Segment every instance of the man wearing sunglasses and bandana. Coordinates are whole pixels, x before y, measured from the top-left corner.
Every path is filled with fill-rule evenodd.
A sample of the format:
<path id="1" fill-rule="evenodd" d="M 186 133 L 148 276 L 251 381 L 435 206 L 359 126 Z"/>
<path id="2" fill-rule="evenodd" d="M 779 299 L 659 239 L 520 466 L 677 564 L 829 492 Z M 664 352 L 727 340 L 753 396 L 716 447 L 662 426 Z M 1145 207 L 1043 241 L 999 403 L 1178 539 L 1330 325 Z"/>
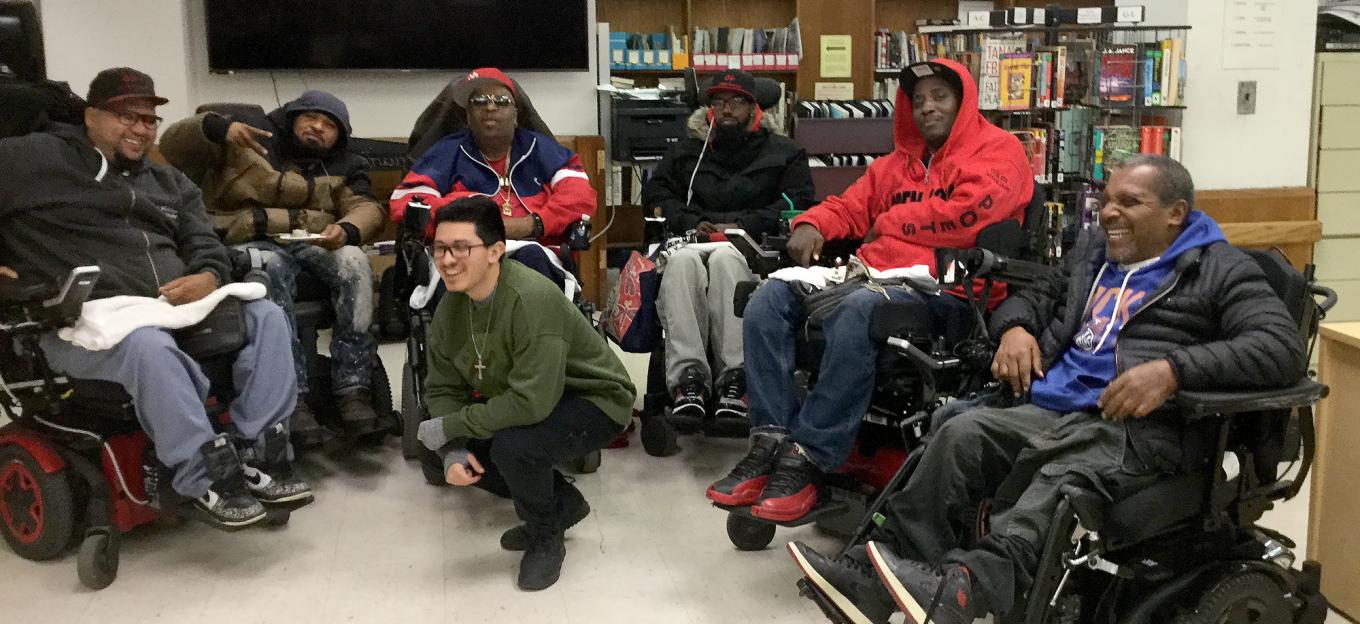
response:
<path id="1" fill-rule="evenodd" d="M 593 216 L 597 198 L 577 154 L 557 143 L 552 137 L 519 126 L 515 84 L 499 69 L 481 68 L 470 72 L 450 89 L 450 99 L 466 106 L 467 128 L 444 137 L 422 154 L 390 197 L 391 217 L 400 223 L 408 203 L 417 199 L 436 210 L 462 197 L 482 195 L 494 200 L 504 221 L 507 239 L 536 241 L 549 246 L 566 241 L 569 227 L 584 216 Z M 511 257 L 527 262 L 518 252 L 511 252 Z"/>
<path id="2" fill-rule="evenodd" d="M 166 130 L 160 147 L 167 160 L 200 184 L 214 227 L 228 245 L 262 250 L 271 283 L 271 299 L 288 313 L 295 329 L 294 300 L 303 273 L 327 287 L 337 315 L 330 349 L 333 360 L 331 385 L 344 431 L 351 437 L 371 433 L 383 425 L 372 406 L 371 379 L 377 360 L 377 341 L 370 333 L 374 306 L 373 271 L 360 245 L 378 236 L 386 218 L 386 208 L 372 195 L 367 160 L 347 148 L 352 130 L 346 104 L 328 92 L 311 90 L 266 115 L 258 109 L 227 116 L 209 111 L 176 123 Z M 309 406 L 308 395 L 316 381 L 308 379 L 307 355 L 295 330 L 291 339 L 299 397 L 292 421 L 294 443 L 305 448 L 320 445 L 327 436 Z"/>
<path id="3" fill-rule="evenodd" d="M 100 72 L 90 84 L 82 127 L 57 124 L 49 131 L 0 140 L 0 251 L 1 277 L 59 285 L 75 266 L 99 265 L 101 274 L 90 297 L 97 299 L 125 295 L 164 299 L 175 306 L 200 301 L 231 279 L 227 251 L 210 228 L 199 189 L 182 172 L 146 159 L 161 122 L 154 109 L 168 101 L 156 94 L 151 77 L 132 68 L 115 68 Z M 246 340 L 232 363 L 237 396 L 230 406 L 236 436 L 254 452 L 240 458 L 226 434 L 215 434 L 204 407 L 209 382 L 198 363 L 183 351 L 165 328 L 147 326 L 136 328 L 108 349 L 91 350 L 48 333 L 40 345 L 53 368 L 75 378 L 116 382 L 126 390 L 146 433 L 153 439 L 157 458 L 174 472 L 172 489 L 190 499 L 198 516 L 217 528 L 234 531 L 265 520 L 265 505 L 296 506 L 313 500 L 309 485 L 291 473 L 286 426 L 296 398 L 294 373 L 287 346 L 288 324 L 278 305 L 262 299 L 242 303 Z"/>

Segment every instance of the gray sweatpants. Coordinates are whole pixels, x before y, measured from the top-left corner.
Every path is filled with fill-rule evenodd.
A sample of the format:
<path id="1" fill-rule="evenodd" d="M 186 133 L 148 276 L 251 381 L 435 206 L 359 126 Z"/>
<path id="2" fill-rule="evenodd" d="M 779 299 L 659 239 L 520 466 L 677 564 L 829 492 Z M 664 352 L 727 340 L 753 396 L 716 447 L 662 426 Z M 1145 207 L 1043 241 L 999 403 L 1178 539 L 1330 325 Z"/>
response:
<path id="1" fill-rule="evenodd" d="M 171 334 L 163 329 L 147 327 L 132 332 L 111 350 L 89 351 L 48 333 L 40 342 L 52 368 L 74 378 L 113 381 L 123 386 L 131 397 L 139 421 L 154 444 L 158 459 L 175 472 L 172 484 L 176 492 L 193 498 L 205 494 L 210 484 L 199 449 L 216 436 L 203 407 L 209 391 L 209 381 L 198 364 L 178 348 Z M 281 308 L 269 301 L 259 300 L 245 303 L 246 342 L 234 362 L 232 374 L 237 396 L 230 408 L 233 423 L 243 439 L 259 442 L 263 432 L 292 415 L 297 395 L 288 324 Z"/>
<path id="2" fill-rule="evenodd" d="M 742 255 L 732 245 L 724 245 L 712 251 L 700 251 L 691 246 L 682 248 L 668 258 L 659 290 L 658 309 L 665 331 L 666 380 L 668 388 L 676 388 L 685 369 L 694 366 L 701 370 L 706 380 L 712 380 L 715 374 L 743 365 L 742 322 L 735 315 L 733 301 L 736 284 L 754 279 Z"/>

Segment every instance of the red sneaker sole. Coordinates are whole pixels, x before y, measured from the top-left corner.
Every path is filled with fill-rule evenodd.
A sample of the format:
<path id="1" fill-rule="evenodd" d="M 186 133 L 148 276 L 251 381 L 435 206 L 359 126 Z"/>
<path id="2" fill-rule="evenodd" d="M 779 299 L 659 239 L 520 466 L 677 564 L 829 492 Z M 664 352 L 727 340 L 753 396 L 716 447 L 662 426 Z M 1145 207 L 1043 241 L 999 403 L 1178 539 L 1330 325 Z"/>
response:
<path id="1" fill-rule="evenodd" d="M 755 478 L 739 484 L 730 494 L 720 492 L 710 486 L 706 493 L 707 497 L 714 502 L 722 505 L 733 506 L 747 506 L 755 504 L 759 499 L 769 479 L 768 475 Z"/>
<path id="2" fill-rule="evenodd" d="M 753 506 L 751 510 L 752 515 L 759 518 L 776 522 L 790 522 L 801 518 L 806 515 L 816 506 L 818 499 L 815 486 L 809 485 L 798 493 L 791 496 L 777 499 L 766 499 Z"/>

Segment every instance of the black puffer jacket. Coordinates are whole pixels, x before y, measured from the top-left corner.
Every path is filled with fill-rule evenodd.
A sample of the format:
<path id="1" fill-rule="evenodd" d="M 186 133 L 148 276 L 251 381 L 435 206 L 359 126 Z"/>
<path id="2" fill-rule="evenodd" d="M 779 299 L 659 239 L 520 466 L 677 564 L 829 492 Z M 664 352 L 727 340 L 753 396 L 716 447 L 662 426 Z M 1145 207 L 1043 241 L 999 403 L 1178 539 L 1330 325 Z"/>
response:
<path id="1" fill-rule="evenodd" d="M 722 149 L 704 148 L 704 133 L 707 128 L 703 108 L 690 118 L 689 137 L 673 146 L 643 188 L 642 203 L 646 208 L 660 207 L 670 233 L 681 234 L 692 229 L 701 221 L 739 224 L 758 241 L 761 235 L 776 231 L 782 210 L 805 210 L 813 204 L 813 185 L 806 153 L 789 138 L 774 134 L 764 126 L 748 134 L 745 142 L 738 146 Z M 686 204 L 691 177 L 693 176 L 693 202 Z"/>
<path id="2" fill-rule="evenodd" d="M 1254 259 L 1223 241 L 1183 252 L 1176 260 L 1173 272 L 1120 331 L 1116 348 L 1116 375 L 1145 362 L 1165 358 L 1171 363 L 1182 390 L 1220 390 L 1287 386 L 1299 380 L 1306 370 L 1306 347 L 1295 323 Z M 1084 232 L 1068 256 L 1068 264 L 1043 287 L 1015 290 L 993 315 L 990 324 L 995 337 L 1018 325 L 1038 337 L 1045 371 L 1061 358 L 1082 323 L 1086 302 L 1099 267 L 1106 261 L 1104 237 L 1097 229 Z"/>

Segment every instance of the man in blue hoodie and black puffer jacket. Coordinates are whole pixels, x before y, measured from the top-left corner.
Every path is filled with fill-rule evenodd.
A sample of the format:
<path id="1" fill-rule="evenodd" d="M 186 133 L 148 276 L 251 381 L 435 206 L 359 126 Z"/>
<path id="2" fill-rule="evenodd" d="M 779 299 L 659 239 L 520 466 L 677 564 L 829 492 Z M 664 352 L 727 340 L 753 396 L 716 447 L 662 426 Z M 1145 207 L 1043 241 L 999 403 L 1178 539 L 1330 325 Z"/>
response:
<path id="1" fill-rule="evenodd" d="M 1030 401 L 1015 408 L 976 408 L 947 421 L 933 432 L 921 461 L 903 490 L 890 498 L 884 520 L 865 550 L 834 561 L 795 541 L 788 548 L 806 575 L 856 621 L 886 621 L 896 605 L 916 624 L 926 619 L 939 624 L 969 623 L 987 613 L 1008 615 L 1028 590 L 1064 483 L 1081 483 L 1114 498 L 1201 463 L 1205 452 L 1199 430 L 1186 425 L 1166 404 L 1177 390 L 1217 390 L 1278 387 L 1295 383 L 1305 373 L 1305 346 L 1297 327 L 1255 261 L 1226 242 L 1218 225 L 1206 214 L 1193 210 L 1194 186 L 1183 165 L 1161 156 L 1135 155 L 1118 167 L 1108 182 L 1100 215 L 1103 237 L 1088 229 L 1069 254 L 1068 266 L 1044 287 L 1014 292 L 993 315 L 991 329 L 1002 338 L 991 370 L 1019 396 L 1028 393 Z M 997 510 L 990 518 L 990 532 L 965 551 L 965 518 L 994 493 Z"/>

